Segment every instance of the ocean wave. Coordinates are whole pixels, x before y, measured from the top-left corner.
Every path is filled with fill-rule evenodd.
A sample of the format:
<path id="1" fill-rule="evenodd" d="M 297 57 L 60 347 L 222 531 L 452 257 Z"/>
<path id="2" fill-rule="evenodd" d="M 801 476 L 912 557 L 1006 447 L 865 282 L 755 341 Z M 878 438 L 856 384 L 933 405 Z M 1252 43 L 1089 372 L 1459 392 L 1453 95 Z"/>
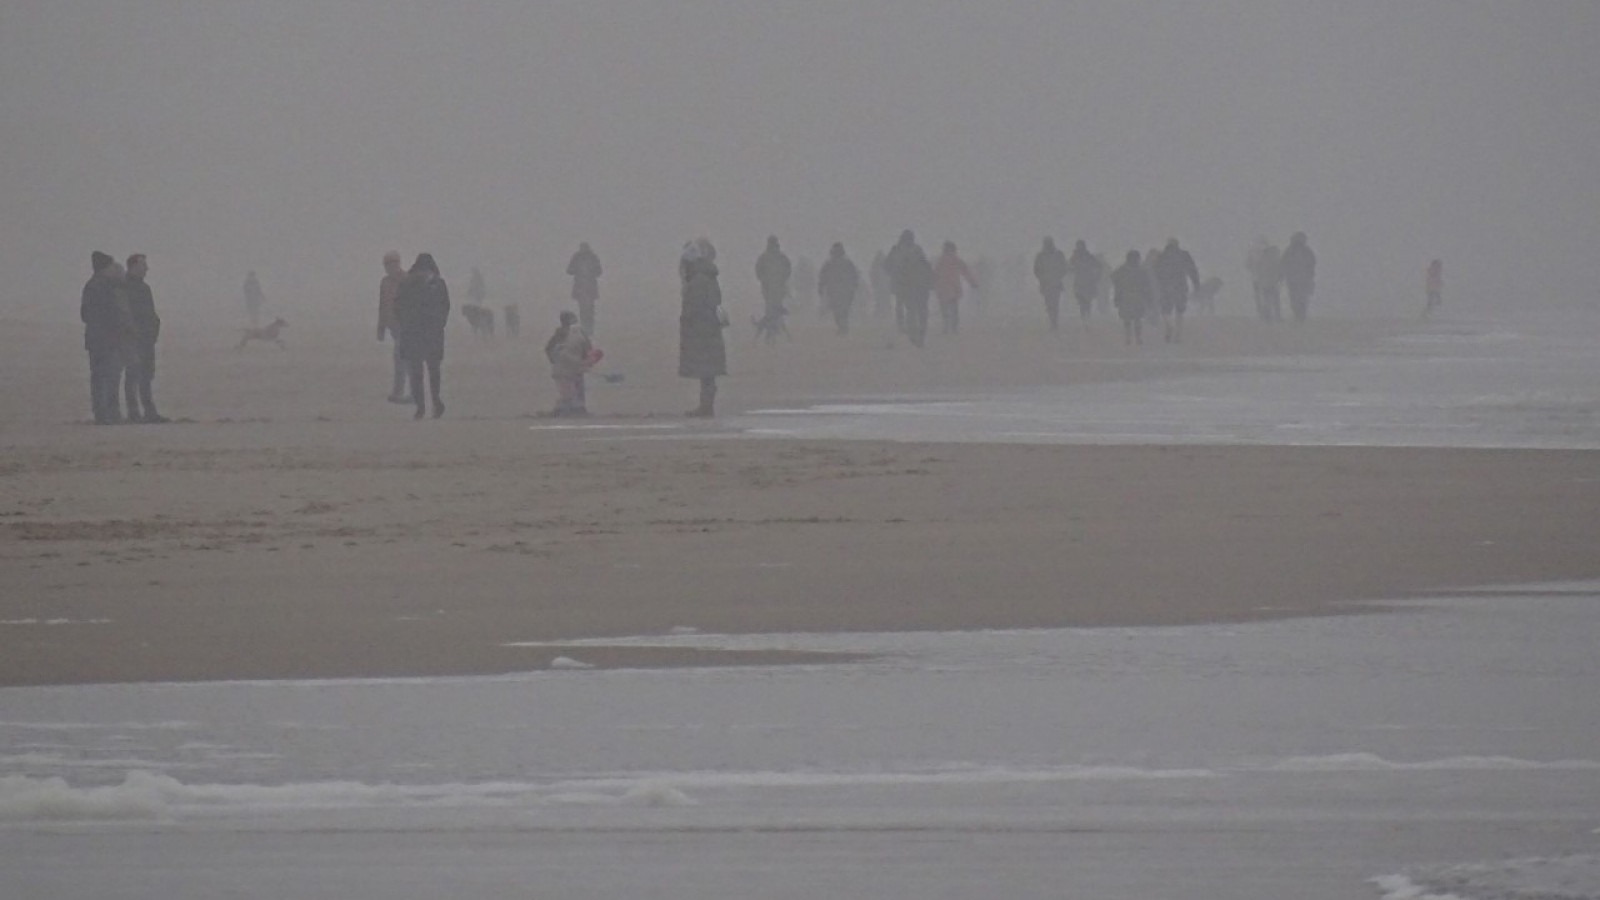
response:
<path id="1" fill-rule="evenodd" d="M 1527 858 L 1423 868 L 1374 878 L 1372 882 L 1383 894 L 1384 900 L 1600 900 L 1600 856 L 1585 854 L 1553 858 Z"/>
<path id="2" fill-rule="evenodd" d="M 1499 756 L 1458 756 L 1408 762 L 1390 761 L 1368 751 L 1338 754 L 1288 758 L 1266 767 L 1271 771 L 1294 772 L 1451 771 L 1587 771 L 1600 770 L 1600 761 L 1578 759 L 1541 761 Z"/>

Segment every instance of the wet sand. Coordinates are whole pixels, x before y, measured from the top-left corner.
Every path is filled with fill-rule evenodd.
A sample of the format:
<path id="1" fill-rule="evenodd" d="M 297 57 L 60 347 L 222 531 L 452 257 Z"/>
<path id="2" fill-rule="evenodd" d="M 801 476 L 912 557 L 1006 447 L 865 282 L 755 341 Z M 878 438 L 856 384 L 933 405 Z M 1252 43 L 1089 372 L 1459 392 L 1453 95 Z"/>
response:
<path id="1" fill-rule="evenodd" d="M 619 384 L 592 379 L 587 427 L 532 416 L 555 396 L 539 356 L 543 329 L 481 346 L 453 327 L 446 367 L 446 419 L 413 423 L 407 408 L 386 404 L 388 353 L 359 325 L 289 334 L 290 347 L 233 351 L 227 328 L 167 326 L 157 392 L 177 425 L 99 428 L 84 424 L 86 367 L 71 325 L 6 321 L 0 335 L 28 388 L 0 399 L 0 685 L 67 683 L 487 674 L 548 667 L 570 639 L 667 633 L 1004 628 L 1164 624 L 1333 613 L 1408 593 L 1485 584 L 1600 577 L 1592 536 L 1600 514 L 1600 452 L 1420 449 L 927 445 L 741 440 L 730 422 L 684 424 L 693 386 L 674 377 L 671 320 L 639 318 L 608 333 L 604 311 L 598 341 Z M 1010 323 L 977 325 L 918 354 L 870 324 L 841 340 L 813 321 L 796 322 L 795 343 L 760 349 L 734 330 L 724 413 L 855 394 L 971 390 L 1094 379 L 1159 377 L 1197 360 L 1351 349 L 1408 325 L 1324 320 L 1297 331 L 1241 319 L 1200 319 L 1183 345 L 1124 349 L 1109 320 L 1058 338 Z M 813 656 L 585 646 L 583 661 L 602 666 L 773 663 Z"/>

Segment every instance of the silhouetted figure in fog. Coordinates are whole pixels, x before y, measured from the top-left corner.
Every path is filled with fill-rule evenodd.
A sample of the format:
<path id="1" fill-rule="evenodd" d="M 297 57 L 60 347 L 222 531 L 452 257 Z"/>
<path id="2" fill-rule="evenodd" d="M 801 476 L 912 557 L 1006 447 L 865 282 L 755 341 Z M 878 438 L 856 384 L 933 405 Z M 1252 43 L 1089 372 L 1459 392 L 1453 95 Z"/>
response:
<path id="1" fill-rule="evenodd" d="M 986 255 L 980 253 L 973 262 L 972 267 L 975 283 L 973 297 L 976 308 L 981 312 L 986 309 L 995 292 L 997 272 L 996 264 Z"/>
<path id="2" fill-rule="evenodd" d="M 123 314 L 119 308 L 117 267 L 114 258 L 97 250 L 91 255 L 92 275 L 81 292 L 80 317 L 84 325 L 84 345 L 89 357 L 91 405 L 95 424 L 118 424 L 121 420 L 121 410 L 117 390 L 121 374 Z"/>
<path id="3" fill-rule="evenodd" d="M 1168 240 L 1165 247 L 1152 265 L 1159 289 L 1162 315 L 1164 322 L 1164 337 L 1167 342 L 1180 342 L 1182 337 L 1182 327 L 1191 288 L 1197 288 L 1201 285 L 1198 270 L 1192 255 L 1180 247 L 1176 238 Z"/>
<path id="4" fill-rule="evenodd" d="M 680 274 L 683 282 L 680 321 L 679 376 L 699 380 L 699 405 L 686 414 L 697 419 L 714 417 L 714 403 L 717 390 L 716 379 L 727 374 L 726 349 L 723 332 L 728 320 L 721 306 L 722 298 L 715 261 L 715 250 L 707 239 L 701 238 L 685 246 L 680 262 Z M 776 248 L 776 238 L 769 241 L 769 248 Z"/>
<path id="5" fill-rule="evenodd" d="M 922 248 L 916 243 L 914 233 L 908 229 L 903 232 L 899 240 L 886 256 L 885 267 L 890 276 L 892 292 L 895 298 L 897 327 L 905 334 L 914 346 L 922 347 L 925 341 L 930 301 L 934 278 L 933 268 Z"/>
<path id="6" fill-rule="evenodd" d="M 885 254 L 879 250 L 874 256 L 869 268 L 869 280 L 872 303 L 872 313 L 875 318 L 881 319 L 886 315 L 893 304 L 893 294 L 890 280 L 885 263 Z"/>
<path id="7" fill-rule="evenodd" d="M 1095 298 L 1096 306 L 1100 313 L 1105 314 L 1112 310 L 1112 275 L 1113 269 L 1104 253 L 1096 253 L 1095 258 L 1099 264 L 1100 277 L 1096 287 Z"/>
<path id="8" fill-rule="evenodd" d="M 578 306 L 579 322 L 585 333 L 591 336 L 595 333 L 595 305 L 598 298 L 598 284 L 603 271 L 600 261 L 587 242 L 582 242 L 570 260 L 566 272 L 573 280 L 571 296 Z"/>
<path id="9" fill-rule="evenodd" d="M 1076 244 L 1071 258 L 1066 266 L 1073 276 L 1073 290 L 1075 299 L 1080 311 L 1080 318 L 1087 323 L 1089 319 L 1102 276 L 1103 263 L 1100 258 L 1090 253 L 1084 240 L 1078 240 Z"/>
<path id="10" fill-rule="evenodd" d="M 153 383 L 156 359 L 156 345 L 159 337 L 161 322 L 154 305 L 153 293 L 146 280 L 148 266 L 145 254 L 134 254 L 128 258 L 123 288 L 131 319 L 132 341 L 124 345 L 128 357 L 125 361 L 125 394 L 128 420 L 155 424 L 169 421 L 157 411 L 153 397 Z"/>
<path id="11" fill-rule="evenodd" d="M 393 372 L 391 390 L 387 399 L 391 403 L 403 404 L 410 403 L 411 399 L 408 395 L 408 367 L 401 353 L 399 328 L 394 306 L 405 272 L 401 265 L 401 258 L 399 252 L 389 251 L 384 254 L 382 262 L 385 273 L 379 286 L 379 312 L 377 330 L 377 338 L 381 343 L 388 335 L 394 342 L 392 357 Z"/>
<path id="12" fill-rule="evenodd" d="M 1316 257 L 1308 244 L 1305 232 L 1297 232 L 1292 236 L 1289 246 L 1284 252 L 1281 263 L 1283 275 L 1295 321 L 1302 322 L 1307 318 L 1309 302 L 1314 291 Z"/>
<path id="13" fill-rule="evenodd" d="M 1123 265 L 1112 274 L 1113 302 L 1124 325 L 1125 344 L 1142 344 L 1142 322 L 1147 310 L 1154 300 L 1154 282 L 1146 268 L 1142 263 L 1138 251 L 1130 250 Z"/>
<path id="14" fill-rule="evenodd" d="M 789 297 L 792 266 L 788 256 L 782 252 L 777 236 L 769 236 L 764 251 L 758 258 L 755 269 L 755 273 L 760 286 L 764 304 L 764 321 L 780 322 L 787 313 L 785 302 Z"/>
<path id="15" fill-rule="evenodd" d="M 831 313 L 839 335 L 848 334 L 849 317 L 857 296 L 861 280 L 858 268 L 847 256 L 842 243 L 835 243 L 830 250 L 830 254 L 819 273 L 817 289 L 826 309 Z"/>
<path id="16" fill-rule="evenodd" d="M 1058 330 L 1060 300 L 1065 288 L 1065 282 L 1069 269 L 1067 256 L 1054 244 L 1053 237 L 1047 236 L 1033 262 L 1033 274 L 1038 283 L 1038 289 L 1043 299 L 1051 332 Z"/>
<path id="17" fill-rule="evenodd" d="M 415 405 L 415 419 L 422 419 L 426 413 L 425 395 L 432 398 L 434 419 L 444 414 L 441 371 L 445 342 L 445 329 L 451 307 L 448 289 L 431 254 L 421 253 L 416 259 L 400 286 L 395 302 L 395 314 L 399 332 L 400 352 L 407 365 L 411 395 Z M 424 370 L 427 374 L 429 393 L 424 395 Z"/>
<path id="18" fill-rule="evenodd" d="M 1162 322 L 1162 284 L 1156 276 L 1154 265 L 1161 253 L 1161 249 L 1153 247 L 1142 256 L 1142 264 L 1150 280 L 1151 294 L 1145 313 L 1145 321 L 1153 329 Z"/>
<path id="19" fill-rule="evenodd" d="M 588 335 L 582 329 L 577 315 L 569 311 L 561 311 L 559 318 L 559 325 L 545 346 L 545 354 L 551 366 L 552 376 L 558 387 L 558 400 L 552 414 L 556 416 L 587 416 L 584 375 L 593 364 L 593 345 Z"/>
<path id="20" fill-rule="evenodd" d="M 470 274 L 467 295 L 471 303 L 482 306 L 488 295 L 485 279 L 478 267 L 474 266 Z"/>
<path id="21" fill-rule="evenodd" d="M 816 290 L 817 269 L 807 256 L 801 255 L 795 261 L 792 280 L 793 297 L 798 301 L 807 304 L 811 303 Z"/>
<path id="22" fill-rule="evenodd" d="M 1434 258 L 1427 269 L 1425 279 L 1426 303 L 1422 318 L 1427 319 L 1434 309 L 1442 305 L 1442 261 Z"/>
<path id="23" fill-rule="evenodd" d="M 969 267 L 958 255 L 956 245 L 947 240 L 943 245 L 941 254 L 934 268 L 935 293 L 938 299 L 941 318 L 942 334 L 955 335 L 959 329 L 959 306 L 964 294 L 964 285 L 975 287 L 976 281 Z"/>
<path id="24" fill-rule="evenodd" d="M 495 330 L 493 310 L 486 306 L 484 302 L 487 296 L 487 289 L 482 275 L 477 267 L 473 267 L 469 278 L 468 291 L 468 303 L 462 305 L 461 311 L 469 323 L 474 334 L 483 339 L 493 338 Z"/>
<path id="25" fill-rule="evenodd" d="M 1246 266 L 1251 278 L 1258 316 L 1264 321 L 1278 321 L 1282 319 L 1281 298 L 1281 286 L 1283 278 L 1281 264 L 1281 251 L 1264 238 L 1259 238 L 1247 256 Z"/>
<path id="26" fill-rule="evenodd" d="M 251 327 L 257 327 L 259 323 L 260 311 L 265 301 L 265 297 L 255 270 L 250 270 L 247 274 L 243 287 L 244 303 L 248 322 Z"/>

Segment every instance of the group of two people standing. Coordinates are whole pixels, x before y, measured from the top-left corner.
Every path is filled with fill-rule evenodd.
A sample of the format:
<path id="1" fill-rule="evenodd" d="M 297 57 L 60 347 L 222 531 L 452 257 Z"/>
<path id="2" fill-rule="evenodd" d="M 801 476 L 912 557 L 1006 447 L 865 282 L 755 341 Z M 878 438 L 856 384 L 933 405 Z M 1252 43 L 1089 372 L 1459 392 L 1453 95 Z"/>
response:
<path id="1" fill-rule="evenodd" d="M 1305 232 L 1296 232 L 1291 238 L 1288 249 L 1281 251 L 1264 237 L 1258 239 L 1247 255 L 1246 268 L 1251 278 L 1258 315 L 1263 321 L 1282 321 L 1281 294 L 1284 287 L 1288 290 L 1291 308 L 1295 321 L 1304 321 L 1307 317 L 1309 302 L 1314 291 L 1316 256 L 1309 246 Z"/>
<path id="2" fill-rule="evenodd" d="M 381 342 L 387 335 L 394 339 L 393 380 L 389 401 L 398 404 L 415 403 L 414 418 L 421 419 L 428 413 L 425 397 L 431 397 L 434 418 L 440 418 L 446 410 L 442 398 L 442 363 L 444 355 L 445 329 L 452 308 L 448 288 L 431 253 L 419 253 L 409 270 L 402 269 L 400 254 L 391 250 L 383 259 L 385 273 L 379 288 L 379 318 L 377 336 Z M 429 393 L 424 394 L 424 375 Z"/>
<path id="3" fill-rule="evenodd" d="M 127 259 L 126 269 L 105 253 L 96 251 L 91 255 L 92 275 L 81 292 L 80 317 L 85 327 L 84 340 L 89 359 L 91 405 L 95 424 L 144 423 L 155 424 L 169 421 L 157 412 L 153 397 L 156 345 L 162 325 L 154 307 L 153 293 L 146 281 L 148 266 L 145 254 L 134 254 Z"/>

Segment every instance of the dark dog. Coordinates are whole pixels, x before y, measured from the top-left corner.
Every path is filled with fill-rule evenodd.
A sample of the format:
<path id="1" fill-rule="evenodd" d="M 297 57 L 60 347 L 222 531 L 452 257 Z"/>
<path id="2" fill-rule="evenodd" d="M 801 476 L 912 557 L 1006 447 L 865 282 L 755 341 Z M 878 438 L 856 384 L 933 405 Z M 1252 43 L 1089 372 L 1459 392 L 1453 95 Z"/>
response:
<path id="1" fill-rule="evenodd" d="M 752 317 L 752 323 L 755 328 L 756 337 L 758 341 L 764 340 L 768 346 L 774 346 L 779 335 L 793 340 L 786 326 L 787 309 L 780 306 L 761 317 Z"/>
<path id="2" fill-rule="evenodd" d="M 274 321 L 264 326 L 243 328 L 240 342 L 236 346 L 236 350 L 242 350 L 252 340 L 274 343 L 281 349 L 285 349 L 286 345 L 281 336 L 281 331 L 287 327 L 287 322 L 281 318 L 276 318 Z"/>
<path id="3" fill-rule="evenodd" d="M 494 336 L 494 311 L 490 308 L 473 304 L 464 304 L 461 308 L 462 313 L 470 325 L 473 334 L 479 338 L 486 339 Z"/>

